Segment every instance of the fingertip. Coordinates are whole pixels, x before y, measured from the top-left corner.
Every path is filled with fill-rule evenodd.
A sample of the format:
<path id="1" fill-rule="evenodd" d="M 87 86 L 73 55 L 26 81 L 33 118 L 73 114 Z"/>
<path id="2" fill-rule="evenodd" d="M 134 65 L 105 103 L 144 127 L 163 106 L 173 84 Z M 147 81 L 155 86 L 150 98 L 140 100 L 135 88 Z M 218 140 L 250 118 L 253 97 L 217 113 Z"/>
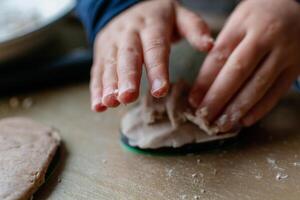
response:
<path id="1" fill-rule="evenodd" d="M 119 84 L 119 93 L 118 98 L 119 102 L 124 103 L 122 104 L 127 104 L 132 102 L 136 100 L 139 94 L 139 81 L 135 81 L 128 80 L 124 81 L 120 81 Z"/>
<path id="2" fill-rule="evenodd" d="M 227 132 L 232 128 L 232 124 L 230 123 L 229 116 L 228 114 L 222 114 L 215 122 L 215 123 L 219 129 L 221 133 L 222 132 Z"/>
<path id="3" fill-rule="evenodd" d="M 207 52 L 208 52 L 213 48 L 214 44 L 214 40 L 211 36 L 207 35 L 203 35 L 205 36 L 202 36 L 201 41 L 201 45 L 202 51 Z"/>
<path id="4" fill-rule="evenodd" d="M 111 107 L 116 107 L 120 105 L 120 103 L 117 99 L 116 94 L 112 93 L 114 94 L 110 94 L 106 96 L 103 98 L 103 102 L 104 106 Z"/>
<path id="5" fill-rule="evenodd" d="M 118 99 L 121 103 L 126 104 L 134 102 L 138 97 L 139 93 L 134 89 L 130 89 L 132 90 L 128 90 L 123 92 L 119 95 Z"/>
<path id="6" fill-rule="evenodd" d="M 91 107 L 91 110 L 94 112 L 103 112 L 108 109 L 107 108 L 107 107 L 101 103 L 93 103 Z"/>
<path id="7" fill-rule="evenodd" d="M 197 49 L 202 52 L 208 52 L 213 48 L 214 44 L 214 39 L 209 35 L 198 35 L 191 37 L 190 41 L 192 45 L 193 46 Z"/>
<path id="8" fill-rule="evenodd" d="M 166 81 L 159 79 L 155 79 L 152 84 L 151 93 L 153 97 L 160 98 L 166 96 L 169 90 L 169 83 Z"/>

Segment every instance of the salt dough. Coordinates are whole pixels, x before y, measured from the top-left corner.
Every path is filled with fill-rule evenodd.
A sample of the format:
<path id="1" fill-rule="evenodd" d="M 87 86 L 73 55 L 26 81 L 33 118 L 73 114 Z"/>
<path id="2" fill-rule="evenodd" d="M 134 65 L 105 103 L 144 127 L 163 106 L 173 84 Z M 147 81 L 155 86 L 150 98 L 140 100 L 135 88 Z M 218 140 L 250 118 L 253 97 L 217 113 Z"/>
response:
<path id="1" fill-rule="evenodd" d="M 0 200 L 28 200 L 33 194 L 44 182 L 46 171 L 52 159 L 53 158 L 60 143 L 60 138 L 58 134 L 54 129 L 25 118 L 9 118 L 0 120 Z"/>
<path id="2" fill-rule="evenodd" d="M 214 126 L 210 126 L 208 122 L 204 119 L 208 112 L 204 109 L 195 112 L 189 105 L 187 99 L 189 90 L 189 86 L 183 81 L 176 82 L 178 83 L 173 84 L 167 97 L 159 99 L 155 99 L 149 94 L 144 97 L 143 98 L 138 106 L 129 111 L 123 118 L 121 124 L 121 131 L 128 139 L 129 145 L 145 149 L 154 149 L 164 147 L 170 147 L 177 148 L 190 143 L 199 143 L 229 138 L 237 135 L 237 132 L 223 134 L 219 134 L 218 128 Z"/>

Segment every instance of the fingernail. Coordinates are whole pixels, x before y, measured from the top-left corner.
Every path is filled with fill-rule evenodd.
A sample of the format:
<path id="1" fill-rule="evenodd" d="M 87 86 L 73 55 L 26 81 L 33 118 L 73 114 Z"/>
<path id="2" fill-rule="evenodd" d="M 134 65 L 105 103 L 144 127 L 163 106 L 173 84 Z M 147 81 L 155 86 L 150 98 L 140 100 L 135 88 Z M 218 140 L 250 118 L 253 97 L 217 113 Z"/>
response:
<path id="1" fill-rule="evenodd" d="M 119 87 L 119 96 L 126 92 L 132 92 L 136 90 L 136 88 L 131 82 L 127 81 L 128 82 L 122 83 Z"/>
<path id="2" fill-rule="evenodd" d="M 211 36 L 205 35 L 203 37 L 202 35 L 202 40 L 201 38 L 202 42 L 209 43 L 214 43 L 214 40 Z"/>
<path id="3" fill-rule="evenodd" d="M 159 79 L 155 79 L 152 84 L 152 88 L 151 91 L 152 95 L 154 95 L 156 97 L 160 97 L 164 96 L 167 92 L 167 89 L 165 88 L 167 84 L 165 83 L 167 82 L 162 81 Z"/>
<path id="4" fill-rule="evenodd" d="M 220 116 L 216 122 L 217 126 L 219 127 L 222 132 L 228 132 L 228 131 L 240 129 L 241 125 L 240 126 L 240 121 L 241 115 L 242 115 L 240 111 L 236 111 L 229 114 L 224 114 Z"/>
<path id="5" fill-rule="evenodd" d="M 103 104 L 108 107 L 118 107 L 116 106 L 120 105 L 120 103 L 117 99 L 117 98 L 116 94 L 112 93 L 113 94 L 108 95 L 103 98 Z"/>
<path id="6" fill-rule="evenodd" d="M 228 121 L 228 115 L 226 114 L 222 114 L 224 115 L 220 115 L 222 116 L 218 118 L 220 119 L 216 120 L 216 124 L 220 127 L 224 127 Z"/>
<path id="7" fill-rule="evenodd" d="M 102 112 L 106 110 L 108 108 L 102 104 L 101 100 L 99 101 L 93 101 L 92 104 L 92 109 L 91 107 L 92 111 L 97 112 Z"/>
<path id="8" fill-rule="evenodd" d="M 215 124 L 217 125 L 221 132 L 223 132 L 227 131 L 227 128 L 228 130 L 230 125 L 229 120 L 229 118 L 227 114 L 225 114 L 221 115 L 216 121 Z"/>
<path id="9" fill-rule="evenodd" d="M 213 37 L 212 39 L 210 36 L 205 35 L 201 38 L 201 42 L 203 49 L 203 51 L 208 51 L 213 47 L 214 43 Z"/>

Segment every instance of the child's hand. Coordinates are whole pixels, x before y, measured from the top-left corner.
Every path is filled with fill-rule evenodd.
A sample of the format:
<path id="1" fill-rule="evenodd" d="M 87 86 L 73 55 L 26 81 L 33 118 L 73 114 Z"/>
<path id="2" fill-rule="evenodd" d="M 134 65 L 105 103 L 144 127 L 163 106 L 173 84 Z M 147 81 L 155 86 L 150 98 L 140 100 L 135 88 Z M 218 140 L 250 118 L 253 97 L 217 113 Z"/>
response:
<path id="1" fill-rule="evenodd" d="M 236 10 L 227 23 L 224 29 L 219 36 L 215 45 L 205 61 L 202 68 L 199 73 L 195 86 L 190 96 L 190 101 L 195 107 L 208 109 L 208 121 L 213 122 L 216 120 L 217 125 L 225 132 L 240 125 L 249 126 L 255 123 L 273 108 L 278 101 L 287 91 L 300 72 L 300 5 L 293 0 L 245 0 Z"/>
<path id="2" fill-rule="evenodd" d="M 194 47 L 201 51 L 209 51 L 213 45 L 213 41 L 210 35 L 209 28 L 202 19 L 190 11 L 182 7 L 172 0 L 153 0 L 143 2 L 127 10 L 114 19 L 97 35 L 94 47 L 94 61 L 91 74 L 91 83 L 90 87 L 91 91 L 92 109 L 96 111 L 103 111 L 108 107 L 115 107 L 122 103 L 127 104 L 137 99 L 139 93 L 142 65 L 145 64 L 150 87 L 152 95 L 156 97 L 162 97 L 167 93 L 169 85 L 168 68 L 169 62 L 169 55 L 171 42 L 176 40 L 181 36 L 185 37 Z"/>

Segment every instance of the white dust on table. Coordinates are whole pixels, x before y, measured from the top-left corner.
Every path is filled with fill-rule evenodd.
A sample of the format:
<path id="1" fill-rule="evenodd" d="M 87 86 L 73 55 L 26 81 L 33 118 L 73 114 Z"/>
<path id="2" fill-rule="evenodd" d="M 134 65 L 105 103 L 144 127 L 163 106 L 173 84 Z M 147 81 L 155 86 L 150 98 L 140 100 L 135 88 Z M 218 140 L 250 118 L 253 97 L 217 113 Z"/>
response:
<path id="1" fill-rule="evenodd" d="M 259 180 L 263 178 L 264 177 L 260 174 L 256 174 L 258 175 L 255 175 L 255 178 Z"/>
<path id="2" fill-rule="evenodd" d="M 195 178 L 197 175 L 197 173 L 193 173 L 195 174 L 192 174 L 192 178 Z"/>
<path id="3" fill-rule="evenodd" d="M 271 158 L 270 159 L 268 156 L 267 161 L 271 166 L 274 170 L 283 171 L 284 171 L 286 170 L 278 166 L 277 161 L 275 159 Z"/>
<path id="4" fill-rule="evenodd" d="M 107 163 L 107 160 L 106 159 L 102 159 L 102 163 L 105 164 Z"/>
<path id="5" fill-rule="evenodd" d="M 197 159 L 197 163 L 198 165 L 202 163 L 202 160 L 201 159 Z"/>
<path id="6" fill-rule="evenodd" d="M 298 167 L 300 167 L 300 160 L 299 162 L 295 162 L 294 161 L 293 166 Z"/>
<path id="7" fill-rule="evenodd" d="M 180 199 L 183 200 L 187 199 L 187 195 L 185 194 L 181 195 L 180 194 Z"/>
<path id="8" fill-rule="evenodd" d="M 216 170 L 218 169 L 213 169 L 213 175 L 216 176 L 218 171 Z"/>
<path id="9" fill-rule="evenodd" d="M 198 200 L 198 199 L 202 198 L 198 195 L 194 195 L 194 199 Z"/>
<path id="10" fill-rule="evenodd" d="M 276 176 L 276 180 L 280 181 L 288 178 L 288 175 L 284 173 L 280 172 L 278 172 Z"/>
<path id="11" fill-rule="evenodd" d="M 167 178 L 168 179 L 174 176 L 174 168 L 167 168 L 165 169 Z"/>
<path id="12" fill-rule="evenodd" d="M 288 178 L 288 174 L 284 171 L 286 170 L 278 166 L 277 161 L 275 159 L 271 158 L 268 157 L 267 160 L 268 163 L 275 172 L 276 170 L 276 174 L 275 179 L 278 181 L 286 180 Z"/>

